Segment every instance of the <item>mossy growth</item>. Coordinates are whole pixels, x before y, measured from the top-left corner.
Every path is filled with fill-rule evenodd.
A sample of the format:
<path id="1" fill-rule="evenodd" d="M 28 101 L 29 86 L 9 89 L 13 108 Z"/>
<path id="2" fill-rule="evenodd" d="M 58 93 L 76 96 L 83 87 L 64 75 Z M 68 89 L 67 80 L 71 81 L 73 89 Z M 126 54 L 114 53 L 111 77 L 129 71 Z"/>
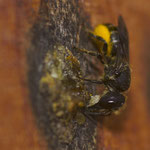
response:
<path id="1" fill-rule="evenodd" d="M 85 87 L 84 83 L 80 78 L 79 80 L 79 75 L 81 78 L 82 74 L 82 73 L 80 69 L 80 64 L 76 57 L 72 54 L 70 50 L 61 45 L 56 45 L 54 48 L 53 52 L 49 50 L 45 56 L 45 57 L 42 69 L 43 69 L 43 74 L 40 80 L 40 91 L 43 96 L 48 100 L 49 105 L 49 109 L 52 109 L 49 111 L 51 118 L 52 122 L 50 124 L 51 128 L 53 129 L 54 135 L 57 135 L 57 138 L 60 143 L 72 143 L 75 135 L 75 133 L 74 129 L 76 125 L 74 124 L 83 125 L 87 123 L 85 123 L 86 118 L 83 114 L 82 112 L 86 106 L 88 101 L 89 100 L 91 96 L 90 95 L 87 91 Z M 94 141 L 89 142 L 89 145 L 85 145 L 91 149 L 95 148 L 91 144 L 95 141 L 95 136 L 91 138 L 94 139 Z"/>
<path id="2" fill-rule="evenodd" d="M 55 112 L 56 116 L 56 117 L 65 118 L 65 120 L 72 118 L 76 113 L 76 112 L 84 107 L 85 107 L 86 103 L 90 96 L 86 90 L 83 81 L 79 79 L 79 76 L 83 76 L 82 75 L 80 68 L 80 64 L 78 60 L 73 55 L 70 50 L 69 50 L 62 46 L 58 45 L 54 47 L 54 50 L 52 54 L 50 53 L 52 52 L 48 51 L 45 57 L 43 65 L 43 74 L 40 81 L 40 91 L 44 94 L 49 95 L 49 100 L 51 101 L 52 105 L 53 112 Z"/>

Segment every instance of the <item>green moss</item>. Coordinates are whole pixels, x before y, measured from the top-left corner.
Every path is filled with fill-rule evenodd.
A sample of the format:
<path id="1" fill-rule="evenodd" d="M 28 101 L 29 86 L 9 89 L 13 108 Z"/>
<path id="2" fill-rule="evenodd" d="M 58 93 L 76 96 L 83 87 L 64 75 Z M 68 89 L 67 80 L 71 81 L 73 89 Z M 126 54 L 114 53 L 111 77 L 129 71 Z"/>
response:
<path id="1" fill-rule="evenodd" d="M 58 137 L 59 141 L 67 142 L 68 143 L 72 142 L 74 133 L 73 128 L 74 124 L 69 122 L 73 121 L 77 122 L 80 126 L 84 124 L 86 119 L 85 117 L 80 111 L 87 103 L 90 97 L 90 95 L 86 90 L 84 84 L 84 82 L 78 78 L 78 76 L 82 76 L 82 73 L 80 69 L 80 64 L 78 60 L 73 55 L 69 50 L 62 46 L 58 45 L 57 47 L 56 45 L 52 54 L 49 50 L 45 57 L 43 65 L 43 74 L 40 81 L 40 90 L 42 94 L 46 95 L 46 97 L 51 105 L 52 106 L 48 109 L 52 109 L 53 114 L 55 117 L 55 119 L 59 119 L 59 123 L 58 121 L 56 126 L 55 121 L 52 123 L 50 125 L 53 130 Z M 89 142 L 89 147 L 91 147 L 90 144 Z"/>
<path id="2" fill-rule="evenodd" d="M 40 88 L 43 93 L 48 92 L 49 98 L 49 99 L 52 103 L 53 112 L 55 112 L 57 117 L 63 117 L 68 118 L 72 117 L 70 115 L 74 114 L 77 109 L 85 106 L 86 102 L 89 97 L 88 93 L 85 89 L 83 81 L 82 81 L 77 77 L 81 75 L 80 64 L 78 60 L 72 55 L 71 51 L 70 51 L 62 46 L 56 46 L 52 55 L 49 51 L 46 55 L 44 61 L 43 67 L 43 71 L 44 73 L 40 81 Z"/>

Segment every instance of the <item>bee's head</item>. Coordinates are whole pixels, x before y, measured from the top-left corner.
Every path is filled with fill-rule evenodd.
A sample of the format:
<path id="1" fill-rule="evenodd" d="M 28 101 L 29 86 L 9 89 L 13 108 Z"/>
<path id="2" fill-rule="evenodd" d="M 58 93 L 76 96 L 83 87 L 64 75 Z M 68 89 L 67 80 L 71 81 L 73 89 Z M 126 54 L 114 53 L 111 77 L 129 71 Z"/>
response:
<path id="1" fill-rule="evenodd" d="M 108 92 L 100 97 L 98 101 L 98 102 L 93 105 L 88 106 L 87 108 L 86 106 L 85 112 L 86 110 L 86 114 L 95 115 L 100 115 L 104 116 L 109 115 L 114 111 L 116 111 L 123 106 L 124 103 L 125 105 L 125 97 L 121 94 L 118 92 L 110 92 L 112 91 Z"/>
<path id="2" fill-rule="evenodd" d="M 117 110 L 118 109 L 125 103 L 125 97 L 121 94 L 118 92 L 108 92 L 104 95 L 103 95 L 98 103 L 100 104 L 98 105 L 105 109 Z"/>

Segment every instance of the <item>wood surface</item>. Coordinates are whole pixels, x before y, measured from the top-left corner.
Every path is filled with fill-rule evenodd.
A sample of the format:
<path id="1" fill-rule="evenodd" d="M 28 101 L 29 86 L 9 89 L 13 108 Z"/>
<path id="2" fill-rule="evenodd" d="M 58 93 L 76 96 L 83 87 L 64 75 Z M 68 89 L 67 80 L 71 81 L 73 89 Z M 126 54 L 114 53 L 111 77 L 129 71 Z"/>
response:
<path id="1" fill-rule="evenodd" d="M 130 59 L 132 71 L 132 83 L 128 95 L 127 107 L 124 113 L 118 116 L 106 117 L 100 126 L 98 138 L 98 150 L 150 150 L 150 119 L 148 103 L 149 99 L 147 91 L 148 85 L 149 66 L 148 62 L 149 48 L 150 30 L 149 32 L 150 22 L 150 1 L 144 0 L 119 0 L 95 0 L 94 2 L 89 0 L 80 1 L 80 2 L 85 11 L 89 16 L 92 27 L 103 22 L 111 22 L 117 25 L 117 17 L 121 14 L 124 18 L 128 28 L 130 39 Z M 30 103 L 29 90 L 27 83 L 27 72 L 26 51 L 29 44 L 28 32 L 34 23 L 35 20 L 38 15 L 38 11 L 40 6 L 40 0 L 13 0 L 15 1 L 6 0 L 4 1 L 0 1 L 0 65 L 0 138 L 0 149 L 7 150 L 11 149 L 12 150 L 20 149 L 24 150 L 28 149 L 29 150 L 47 150 L 47 143 L 44 137 L 39 133 L 39 129 L 35 122 L 35 117 L 32 111 L 32 107 Z"/>
<path id="2" fill-rule="evenodd" d="M 26 53 L 26 34 L 31 26 L 30 22 L 36 17 L 38 7 L 40 2 L 36 0 L 31 2 L 32 1 L 11 1 L 7 0 L 5 1 L 0 1 L 0 35 L 0 119 L 1 117 L 0 124 L 0 149 L 4 150 L 8 150 L 23 149 L 21 150 L 45 149 L 45 142 L 39 137 L 38 130 L 35 124 L 35 120 L 33 116 L 32 111 L 29 100 L 27 84 L 27 76 Z"/>

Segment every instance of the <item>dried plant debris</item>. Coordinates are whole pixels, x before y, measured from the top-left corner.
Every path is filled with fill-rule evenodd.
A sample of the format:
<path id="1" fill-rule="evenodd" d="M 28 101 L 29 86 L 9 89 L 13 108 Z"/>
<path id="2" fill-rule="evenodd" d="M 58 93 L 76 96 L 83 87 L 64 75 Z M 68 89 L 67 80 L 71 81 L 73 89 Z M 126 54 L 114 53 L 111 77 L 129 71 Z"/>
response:
<path id="1" fill-rule="evenodd" d="M 61 147 L 61 149 L 81 149 L 89 150 L 95 149 L 96 130 L 94 125 L 91 120 L 87 120 L 85 116 L 82 114 L 82 110 L 86 105 L 91 96 L 87 91 L 85 87 L 84 82 L 77 77 L 82 76 L 82 73 L 80 69 L 80 64 L 78 60 L 73 55 L 70 50 L 60 45 L 55 45 L 53 52 L 49 50 L 45 56 L 43 67 L 43 74 L 40 80 L 40 91 L 43 97 L 43 100 L 47 101 L 47 109 L 51 121 L 49 126 L 53 132 L 50 136 L 51 138 L 52 146 L 57 140 L 57 144 L 55 148 Z"/>

